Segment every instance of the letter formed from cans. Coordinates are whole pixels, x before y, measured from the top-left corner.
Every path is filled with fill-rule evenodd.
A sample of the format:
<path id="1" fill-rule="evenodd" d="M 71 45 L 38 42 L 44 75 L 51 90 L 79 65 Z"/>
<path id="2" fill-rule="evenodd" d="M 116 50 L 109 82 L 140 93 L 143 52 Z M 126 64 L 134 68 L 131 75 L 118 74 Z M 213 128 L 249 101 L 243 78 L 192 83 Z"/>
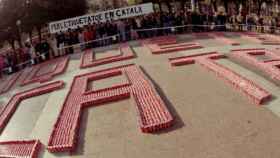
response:
<path id="1" fill-rule="evenodd" d="M 102 65 L 111 63 L 126 60 L 131 59 L 136 57 L 134 53 L 132 48 L 127 44 L 122 44 L 119 49 L 120 54 L 113 56 L 103 58 L 99 59 L 97 59 L 95 58 L 95 54 L 94 52 L 93 54 L 91 49 L 86 50 L 84 54 L 82 56 L 80 67 L 81 69 L 86 68 Z"/>
<path id="2" fill-rule="evenodd" d="M 134 65 L 126 65 L 76 76 L 75 75 L 73 82 L 60 112 L 49 139 L 48 148 L 49 152 L 58 152 L 73 151 L 76 149 L 81 118 L 83 108 L 89 107 L 129 98 L 131 96 L 134 98 L 137 111 L 138 123 L 142 132 L 146 133 L 155 132 L 170 127 L 173 121 L 173 118 L 169 111 L 150 80 L 145 75 L 140 68 Z M 56 81 L 22 92 L 15 94 L 0 112 L 0 131 L 2 132 L 15 112 L 21 101 L 33 97 L 51 92 L 62 88 L 65 84 L 61 81 Z M 34 158 L 38 156 L 41 144 L 39 140 L 22 140 L 18 141 L 14 141 L 0 142 L 0 157 L 21 157 L 19 156 Z M 125 76 L 127 80 L 123 83 L 108 88 L 97 90 L 87 90 L 87 86 L 90 81 L 94 81 L 116 76 L 121 75 Z"/>
<path id="3" fill-rule="evenodd" d="M 70 58 L 68 57 L 61 57 L 36 65 L 31 68 L 30 72 L 26 74 L 25 78 L 22 80 L 20 85 L 22 86 L 26 86 L 26 85 L 38 82 L 42 83 L 47 82 L 51 80 L 56 76 L 62 74 L 66 71 Z M 46 72 L 44 72 L 45 67 L 46 68 L 49 68 L 49 65 L 53 65 L 54 67 Z M 43 72 L 45 73 L 42 73 Z"/>
<path id="4" fill-rule="evenodd" d="M 232 50 L 232 52 L 230 55 L 231 58 L 250 68 L 254 69 L 254 68 L 260 71 L 271 79 L 278 84 L 280 84 L 280 55 L 277 53 L 276 52 L 267 50 L 262 48 L 257 48 L 259 49 L 238 49 Z M 264 59 L 258 59 L 258 56 L 262 58 Z"/>
<path id="5" fill-rule="evenodd" d="M 11 118 L 15 112 L 21 101 L 29 98 L 48 93 L 60 89 L 64 87 L 64 82 L 60 81 L 50 83 L 46 84 L 39 87 L 15 94 L 5 106 L 1 109 L 0 114 L 0 132 L 2 133 Z M 18 141 L 14 141 L 0 142 L 0 157 L 20 157 L 35 158 L 38 156 L 40 149 L 41 144 L 39 140 L 22 140 Z"/>
<path id="6" fill-rule="evenodd" d="M 77 146 L 78 136 L 81 119 L 82 110 L 89 107 L 129 98 L 131 96 L 134 98 L 137 111 L 138 124 L 139 124 L 141 131 L 145 133 L 154 132 L 170 127 L 173 121 L 173 118 L 160 96 L 151 82 L 144 74 L 140 68 L 134 65 L 126 65 L 124 66 L 116 67 L 108 69 L 76 76 L 75 76 L 72 84 L 59 115 L 49 139 L 48 146 L 49 152 L 63 152 L 67 151 L 74 152 Z M 120 75 L 127 77 L 127 81 L 121 84 L 114 85 L 108 88 L 96 90 L 87 90 L 88 81 L 94 81 L 116 76 Z"/>
<path id="7" fill-rule="evenodd" d="M 149 48 L 153 55 L 154 54 L 159 54 L 172 53 L 185 50 L 189 50 L 203 48 L 199 43 L 192 43 L 188 42 L 178 43 L 178 42 L 175 36 L 165 36 L 161 37 L 157 37 L 148 39 L 142 41 L 142 44 L 148 48 Z"/>
<path id="8" fill-rule="evenodd" d="M 0 78 L 0 95 L 6 93 L 14 86 L 15 86 L 16 83 L 20 77 L 23 71 L 20 71 L 16 73 L 5 77 L 6 78 Z"/>
<path id="9" fill-rule="evenodd" d="M 198 54 L 187 56 L 174 58 L 170 58 L 171 65 L 174 66 L 178 66 L 192 64 L 197 63 L 207 70 L 211 72 L 215 73 L 215 75 L 244 94 L 250 101 L 258 105 L 259 105 L 263 103 L 271 98 L 271 94 L 269 92 L 252 81 L 244 77 L 224 66 L 214 61 L 221 58 L 225 58 L 225 56 L 216 52 L 209 52 L 211 53 L 206 53 Z"/>

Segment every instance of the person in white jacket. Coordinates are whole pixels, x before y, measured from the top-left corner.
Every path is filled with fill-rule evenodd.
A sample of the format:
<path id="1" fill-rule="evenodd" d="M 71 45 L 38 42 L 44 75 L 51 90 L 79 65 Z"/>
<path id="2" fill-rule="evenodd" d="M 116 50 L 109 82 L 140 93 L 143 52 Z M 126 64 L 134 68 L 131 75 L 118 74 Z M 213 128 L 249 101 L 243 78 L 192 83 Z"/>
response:
<path id="1" fill-rule="evenodd" d="M 58 57 L 59 55 L 57 45 L 57 41 L 55 37 L 56 36 L 51 35 L 48 39 L 48 43 L 50 44 L 51 50 L 53 53 L 54 57 Z"/>

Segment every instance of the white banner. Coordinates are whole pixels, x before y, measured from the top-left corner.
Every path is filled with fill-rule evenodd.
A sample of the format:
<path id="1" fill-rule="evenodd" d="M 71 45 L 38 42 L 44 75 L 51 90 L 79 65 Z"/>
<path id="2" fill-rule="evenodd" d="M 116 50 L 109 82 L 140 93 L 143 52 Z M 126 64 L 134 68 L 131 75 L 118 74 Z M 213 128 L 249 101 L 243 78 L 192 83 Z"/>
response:
<path id="1" fill-rule="evenodd" d="M 104 22 L 113 20 L 117 20 L 131 17 L 143 15 L 147 14 L 152 13 L 154 12 L 152 3 L 144 3 L 146 4 L 135 5 L 122 8 L 115 9 L 96 13 L 94 14 L 90 14 L 72 18 L 53 22 L 49 23 L 49 29 L 50 33 L 54 33 L 62 31 L 65 31 L 69 29 L 75 29 L 79 26 L 80 27 L 91 24 L 100 22 Z"/>

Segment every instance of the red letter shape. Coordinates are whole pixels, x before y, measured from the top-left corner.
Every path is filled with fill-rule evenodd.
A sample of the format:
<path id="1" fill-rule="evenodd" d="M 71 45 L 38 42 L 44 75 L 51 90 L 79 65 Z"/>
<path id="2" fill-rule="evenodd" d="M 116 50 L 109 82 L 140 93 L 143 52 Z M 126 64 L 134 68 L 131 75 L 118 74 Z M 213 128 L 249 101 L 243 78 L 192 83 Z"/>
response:
<path id="1" fill-rule="evenodd" d="M 1 133 L 14 113 L 22 100 L 30 98 L 36 96 L 51 92 L 58 89 L 62 88 L 64 85 L 65 84 L 61 81 L 58 81 L 51 83 L 29 90 L 15 94 L 10 100 L 5 107 L 1 110 L 0 115 L 0 133 Z"/>
<path id="2" fill-rule="evenodd" d="M 13 86 L 21 75 L 22 73 L 22 71 L 19 72 L 12 75 L 6 76 L 5 78 L 1 78 L 0 81 L 1 82 L 0 87 L 0 94 L 2 94 L 8 92 Z"/>
<path id="3" fill-rule="evenodd" d="M 240 45 L 240 43 L 232 40 L 226 37 L 225 37 L 224 33 L 220 32 L 211 32 L 213 33 L 209 33 L 209 35 L 216 39 L 217 40 L 218 40 L 227 44 L 234 46 Z"/>
<path id="4" fill-rule="evenodd" d="M 95 59 L 95 54 L 91 52 L 93 51 L 91 49 L 86 51 L 83 55 L 82 57 L 82 61 L 80 67 L 81 68 L 85 68 L 97 66 L 119 61 L 130 59 L 135 57 L 133 51 L 128 44 L 123 44 L 122 46 L 121 44 L 119 51 L 120 49 L 120 54 L 118 55 L 108 57 L 100 59 Z"/>
<path id="5" fill-rule="evenodd" d="M 62 74 L 66 69 L 69 61 L 69 57 L 62 57 L 60 58 L 54 59 L 32 67 L 31 71 L 27 74 L 24 80 L 22 81 L 21 86 L 25 86 L 25 85 L 37 82 L 44 83 L 42 82 L 50 81 L 54 76 Z M 53 69 L 47 72 L 42 73 L 43 69 L 45 69 L 49 67 L 51 65 L 55 65 Z"/>
<path id="6" fill-rule="evenodd" d="M 169 42 L 163 42 L 163 41 L 159 43 L 153 43 L 147 44 L 147 42 L 146 41 L 146 46 L 151 50 L 152 54 L 159 54 L 170 53 L 178 51 L 194 49 L 203 48 L 197 43 L 173 43 L 175 42 L 171 40 L 169 44 Z"/>
<path id="7" fill-rule="evenodd" d="M 257 33 L 249 32 L 241 32 L 243 33 L 239 33 L 239 34 L 241 37 L 256 43 L 260 43 L 261 45 L 262 41 L 261 39 L 260 39 L 258 34 Z"/>
<path id="8" fill-rule="evenodd" d="M 266 45 L 279 45 L 280 43 L 279 41 L 274 38 L 271 37 L 273 36 L 269 36 L 263 35 L 265 36 L 252 32 L 244 32 L 240 33 L 241 37 L 248 39 L 254 42 Z"/>
<path id="9" fill-rule="evenodd" d="M 165 45 L 167 45 L 176 44 L 177 42 L 176 36 L 159 36 L 161 37 L 157 37 L 146 39 L 141 41 L 142 45 L 145 46 L 149 44 Z"/>
<path id="10" fill-rule="evenodd" d="M 50 83 L 33 89 L 18 93 L 12 97 L 12 98 L 8 103 L 2 110 L 1 108 L 0 117 L 0 132 L 2 132 L 10 119 L 15 112 L 18 106 L 22 100 L 36 96 L 51 92 L 52 91 L 62 88 L 64 84 L 61 80 L 56 82 Z M 0 142 L 0 157 L 21 157 L 36 158 L 40 149 L 40 144 L 39 140 L 31 140 L 29 141 L 18 141 Z"/>
<path id="11" fill-rule="evenodd" d="M 215 62 L 214 60 L 221 58 L 222 58 L 226 57 L 222 55 L 215 52 L 211 53 L 200 54 L 170 59 L 171 63 L 173 66 L 177 66 L 189 64 L 192 64 L 196 62 L 207 69 L 208 70 L 215 73 L 217 76 L 226 81 L 235 88 L 236 88 L 242 92 L 251 100 L 256 104 L 260 104 L 271 97 L 271 94 L 253 82 L 243 77 L 229 69 Z"/>
<path id="12" fill-rule="evenodd" d="M 138 113 L 138 120 L 142 132 L 152 132 L 169 127 L 171 126 L 173 119 L 165 104 L 157 93 L 151 82 L 145 76 L 143 72 L 135 65 L 127 65 L 125 66 L 117 67 L 96 72 L 84 74 L 75 77 L 70 90 L 64 104 L 49 140 L 48 149 L 51 152 L 74 151 L 77 144 L 77 139 L 82 110 L 84 108 L 97 105 L 128 98 L 132 95 L 135 100 Z M 88 81 L 94 80 L 98 80 L 122 74 L 125 75 L 128 81 L 124 84 L 116 85 L 112 87 L 99 90 L 86 92 L 87 85 Z"/>
<path id="13" fill-rule="evenodd" d="M 30 158 L 34 158 L 38 157 L 41 145 L 39 141 L 40 140 L 32 140 L 30 141 L 14 141 L 4 142 L 0 142 L 0 157 L 14 158 L 19 157 Z"/>
<path id="14" fill-rule="evenodd" d="M 279 81 L 280 79 L 280 69 L 279 71 L 280 63 L 280 55 L 270 51 L 262 49 L 240 49 L 238 50 L 231 50 L 234 52 L 229 56 L 233 57 L 233 58 L 243 62 L 246 64 L 251 65 L 257 68 L 268 75 L 269 77 L 275 81 Z M 270 58 L 269 60 L 260 61 L 255 57 L 259 55 L 264 55 Z"/>

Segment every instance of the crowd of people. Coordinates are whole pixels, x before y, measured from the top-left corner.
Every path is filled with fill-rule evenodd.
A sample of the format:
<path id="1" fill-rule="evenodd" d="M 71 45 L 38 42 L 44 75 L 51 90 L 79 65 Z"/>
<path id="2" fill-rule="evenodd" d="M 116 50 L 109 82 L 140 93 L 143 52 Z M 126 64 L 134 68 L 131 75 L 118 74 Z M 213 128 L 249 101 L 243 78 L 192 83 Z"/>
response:
<path id="1" fill-rule="evenodd" d="M 272 32 L 280 25 L 280 21 L 277 17 L 273 18 L 266 18 L 252 14 L 244 15 L 240 14 L 229 16 L 223 12 L 219 12 L 214 14 L 208 14 L 196 12 L 192 12 L 180 10 L 175 12 L 158 12 L 143 16 L 123 20 L 113 21 L 109 21 L 102 23 L 95 23 L 91 25 L 84 26 L 83 28 L 79 27 L 74 30 L 68 30 L 65 32 L 61 32 L 51 35 L 43 36 L 42 40 L 31 40 L 25 43 L 24 48 L 17 49 L 13 52 L 2 54 L 0 56 L 0 70 L 9 70 L 8 73 L 13 73 L 27 66 L 39 63 L 49 59 L 73 53 L 78 48 L 82 50 L 89 48 L 104 46 L 120 42 L 126 42 L 126 41 L 165 35 L 172 34 L 177 34 L 191 32 L 209 31 L 213 30 L 218 31 L 224 31 L 227 29 L 240 31 L 245 30 L 250 30 L 255 29 L 255 31 L 264 32 L 267 28 Z"/>

